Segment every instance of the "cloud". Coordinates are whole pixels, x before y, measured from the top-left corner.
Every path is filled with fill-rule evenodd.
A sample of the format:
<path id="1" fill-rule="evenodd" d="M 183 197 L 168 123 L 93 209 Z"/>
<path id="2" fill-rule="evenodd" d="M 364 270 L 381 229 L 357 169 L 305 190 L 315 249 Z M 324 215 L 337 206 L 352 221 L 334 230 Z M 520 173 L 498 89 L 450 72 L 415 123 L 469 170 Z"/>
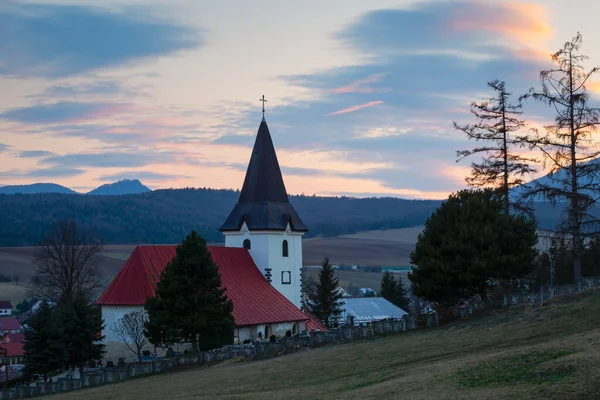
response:
<path id="1" fill-rule="evenodd" d="M 72 177 L 80 175 L 86 172 L 82 169 L 78 168 L 70 168 L 54 167 L 52 168 L 37 169 L 26 171 L 18 170 L 14 169 L 0 172 L 0 176 L 4 178 L 57 178 Z"/>
<path id="2" fill-rule="evenodd" d="M 194 29 L 152 17 L 148 9 L 138 7 L 116 11 L 93 7 L 47 4 L 33 4 L 8 0 L 0 9 L 0 27 L 3 27 L 0 45 L 0 75 L 23 77 L 46 77 L 53 78 L 69 76 L 95 70 L 113 67 L 145 58 L 168 55 L 179 51 L 197 48 L 203 44 L 201 33 Z"/>
<path id="3" fill-rule="evenodd" d="M 336 94 L 349 93 L 371 93 L 377 91 L 387 91 L 383 88 L 380 89 L 374 88 L 371 84 L 380 82 L 384 78 L 386 74 L 378 73 L 367 77 L 367 78 L 357 80 L 348 84 L 347 85 L 331 89 L 331 92 Z"/>
<path id="4" fill-rule="evenodd" d="M 185 179 L 191 177 L 184 175 L 180 175 L 166 174 L 149 171 L 126 171 L 118 173 L 100 176 L 97 180 L 104 181 L 116 181 L 126 179 L 138 179 L 144 181 L 163 181 L 175 179 Z"/>
<path id="5" fill-rule="evenodd" d="M 42 124 L 69 123 L 100 119 L 123 111 L 132 107 L 127 104 L 110 103 L 74 102 L 59 102 L 54 104 L 37 105 L 9 110 L 0 114 L 0 118 L 8 121 L 26 124 Z"/>
<path id="6" fill-rule="evenodd" d="M 11 146 L 6 144 L 0 143 L 0 153 L 7 152 L 11 147 Z"/>
<path id="7" fill-rule="evenodd" d="M 125 88 L 122 83 L 112 80 L 100 80 L 102 81 L 97 81 L 74 84 L 65 83 L 52 85 L 48 87 L 42 92 L 38 94 L 26 96 L 30 98 L 51 98 L 55 99 L 60 98 L 69 98 L 87 96 L 93 96 L 97 98 L 99 96 L 133 95 L 138 96 L 142 94 L 137 91 Z"/>
<path id="8" fill-rule="evenodd" d="M 366 108 L 375 106 L 384 103 L 381 101 L 372 101 L 367 103 L 359 105 L 353 106 L 327 114 L 328 115 L 338 115 L 345 114 L 357 111 Z"/>
<path id="9" fill-rule="evenodd" d="M 267 117 L 268 121 L 284 122 L 285 127 L 271 130 L 276 147 L 284 149 L 327 149 L 345 152 L 347 158 L 362 163 L 375 160 L 394 164 L 395 168 L 379 168 L 357 176 L 373 179 L 384 187 L 405 192 L 412 187 L 437 193 L 453 191 L 465 186 L 462 179 L 457 179 L 456 150 L 472 148 L 474 144 L 452 128 L 452 121 L 475 122 L 469 112 L 470 103 L 492 95 L 485 82 L 496 79 L 506 80 L 508 90 L 517 95 L 538 84 L 539 71 L 549 66 L 549 52 L 544 47 L 553 34 L 547 21 L 545 9 L 524 7 L 514 3 L 467 1 L 430 1 L 415 4 L 408 8 L 371 11 L 356 19 L 335 34 L 340 44 L 361 56 L 361 63 L 308 74 L 279 77 L 285 82 L 315 93 L 314 99 L 271 109 Z M 223 135 L 214 142 L 249 146 L 254 137 L 243 135 Z M 369 112 L 351 112 L 370 106 Z M 344 114 L 344 118 L 331 118 L 331 114 Z M 377 93 L 376 105 L 373 93 Z"/>
<path id="10" fill-rule="evenodd" d="M 39 158 L 52 156 L 55 154 L 49 151 L 39 150 L 31 150 L 29 151 L 22 151 L 18 153 L 18 157 L 25 158 Z"/>
<path id="11" fill-rule="evenodd" d="M 54 165 L 64 167 L 94 167 L 98 168 L 117 167 L 125 168 L 146 166 L 155 163 L 167 163 L 175 161 L 174 154 L 157 152 L 140 153 L 132 152 L 104 152 L 100 153 L 79 153 L 60 155 L 54 155 L 43 158 L 38 162 L 41 164 Z"/>

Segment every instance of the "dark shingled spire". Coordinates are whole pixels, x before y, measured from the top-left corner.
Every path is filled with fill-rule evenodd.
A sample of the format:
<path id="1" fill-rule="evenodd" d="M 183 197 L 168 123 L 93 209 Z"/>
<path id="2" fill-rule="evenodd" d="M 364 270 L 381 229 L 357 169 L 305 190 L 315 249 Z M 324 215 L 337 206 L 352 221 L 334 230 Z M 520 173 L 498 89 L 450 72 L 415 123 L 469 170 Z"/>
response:
<path id="1" fill-rule="evenodd" d="M 221 228 L 220 231 L 239 231 L 244 221 L 250 230 L 285 230 L 289 223 L 292 231 L 307 231 L 308 229 L 302 222 L 289 201 L 274 147 L 266 121 L 263 116 L 257 135 L 243 185 L 238 202 Z"/>
<path id="2" fill-rule="evenodd" d="M 238 202 L 243 203 L 271 202 L 288 203 L 289 201 L 274 147 L 267 124 L 264 118 L 263 118 L 258 130 L 255 142 L 240 196 Z"/>

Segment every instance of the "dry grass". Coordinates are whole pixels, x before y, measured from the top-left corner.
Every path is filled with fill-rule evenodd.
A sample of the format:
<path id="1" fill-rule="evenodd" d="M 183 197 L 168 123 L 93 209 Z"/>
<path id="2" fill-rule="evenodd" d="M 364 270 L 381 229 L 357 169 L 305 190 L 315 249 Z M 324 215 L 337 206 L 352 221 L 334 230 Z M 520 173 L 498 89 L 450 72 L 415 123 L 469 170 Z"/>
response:
<path id="1" fill-rule="evenodd" d="M 600 293 L 596 292 L 541 307 L 525 307 L 497 313 L 488 317 L 447 327 L 408 333 L 307 351 L 266 361 L 230 363 L 219 368 L 199 369 L 167 374 L 61 395 L 63 399 L 181 399 L 204 398 L 235 399 L 288 399 L 293 398 L 328 399 L 332 398 L 355 399 L 405 398 L 416 399 L 598 399 L 597 384 L 600 374 Z"/>
<path id="2" fill-rule="evenodd" d="M 14 283 L 0 283 L 0 300 L 10 300 L 13 305 L 14 306 L 26 299 L 29 298 L 29 288 L 23 285 L 22 284 L 18 285 Z"/>

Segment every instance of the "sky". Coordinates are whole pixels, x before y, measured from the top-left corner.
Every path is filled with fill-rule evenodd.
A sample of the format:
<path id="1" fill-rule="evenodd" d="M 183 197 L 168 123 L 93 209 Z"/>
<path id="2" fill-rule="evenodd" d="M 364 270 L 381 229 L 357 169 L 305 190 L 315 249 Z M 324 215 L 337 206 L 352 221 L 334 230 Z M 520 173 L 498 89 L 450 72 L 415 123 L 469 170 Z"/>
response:
<path id="1" fill-rule="evenodd" d="M 550 66 L 550 56 L 580 31 L 584 38 L 583 51 L 590 57 L 589 66 L 600 65 L 597 20 L 600 4 L 593 0 L 577 0 L 579 8 L 564 0 L 520 2 L 496 0 L 483 1 L 323 0 L 286 1 L 276 0 L 50 0 L 46 1 L 0 0 L 0 186 L 52 181 L 83 193 L 101 184 L 136 177 L 152 189 L 190 187 L 241 188 L 254 137 L 261 120 L 261 95 L 266 97 L 266 116 L 289 194 L 375 196 L 440 199 L 464 187 L 471 160 L 456 161 L 456 151 L 475 147 L 451 123 L 474 123 L 468 104 L 492 96 L 485 82 L 500 78 L 516 97 L 539 84 L 539 71 Z M 524 104 L 524 117 L 532 127 L 548 122 L 535 105 Z M 600 94 L 600 84 L 593 83 L 594 95 Z"/>

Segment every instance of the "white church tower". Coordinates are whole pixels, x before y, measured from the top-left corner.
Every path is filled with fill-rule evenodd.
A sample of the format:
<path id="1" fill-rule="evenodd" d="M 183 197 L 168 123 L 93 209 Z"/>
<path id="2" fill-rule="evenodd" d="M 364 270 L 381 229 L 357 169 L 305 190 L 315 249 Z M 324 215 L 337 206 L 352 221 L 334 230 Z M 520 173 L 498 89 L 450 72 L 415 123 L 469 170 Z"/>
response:
<path id="1" fill-rule="evenodd" d="M 243 185 L 238 202 L 220 229 L 225 236 L 225 247 L 242 247 L 247 248 L 255 263 L 267 280 L 273 286 L 297 307 L 301 308 L 302 292 L 302 236 L 308 231 L 289 201 L 274 147 L 264 115 L 257 134 Z"/>

